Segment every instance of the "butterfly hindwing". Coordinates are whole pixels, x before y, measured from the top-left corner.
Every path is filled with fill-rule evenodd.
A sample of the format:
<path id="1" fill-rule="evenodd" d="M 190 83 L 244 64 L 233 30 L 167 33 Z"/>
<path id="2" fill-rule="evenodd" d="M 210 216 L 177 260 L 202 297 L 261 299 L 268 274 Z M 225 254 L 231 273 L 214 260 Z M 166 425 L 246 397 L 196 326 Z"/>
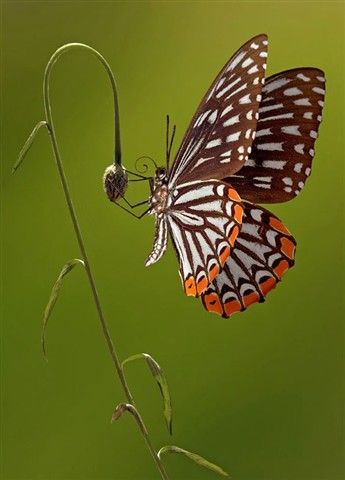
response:
<path id="1" fill-rule="evenodd" d="M 242 46 L 231 58 L 220 72 L 201 102 L 190 124 L 174 161 L 169 177 L 169 187 L 173 188 L 176 183 L 181 183 L 203 179 L 221 179 L 239 170 L 243 165 L 250 152 L 256 128 L 261 93 L 264 80 L 267 56 L 267 35 L 258 35 Z"/>
<path id="2" fill-rule="evenodd" d="M 300 68 L 282 72 L 267 79 L 262 91 L 262 101 L 260 105 L 256 136 L 252 146 L 252 152 L 242 169 L 226 180 L 230 182 L 243 198 L 257 203 L 272 203 L 288 201 L 299 194 L 311 172 L 311 166 L 314 154 L 314 144 L 316 140 L 321 119 L 325 90 L 325 79 L 323 71 L 313 68 Z"/>
<path id="3" fill-rule="evenodd" d="M 222 271 L 215 279 L 201 296 L 204 307 L 209 311 L 217 313 L 226 318 L 239 311 L 245 310 L 251 304 L 262 301 L 270 290 L 274 288 L 288 269 L 293 266 L 296 242 L 289 232 L 279 219 L 267 210 L 263 208 L 248 202 L 243 202 L 244 212 L 241 230 L 236 240 L 235 245 Z"/>
<path id="4" fill-rule="evenodd" d="M 243 210 L 240 197 L 234 189 L 216 180 L 190 182 L 176 186 L 169 200 L 166 215 L 169 231 L 177 255 L 180 261 L 180 274 L 186 294 L 190 296 L 198 296 L 204 292 L 207 287 L 222 269 L 229 256 L 241 227 Z"/>

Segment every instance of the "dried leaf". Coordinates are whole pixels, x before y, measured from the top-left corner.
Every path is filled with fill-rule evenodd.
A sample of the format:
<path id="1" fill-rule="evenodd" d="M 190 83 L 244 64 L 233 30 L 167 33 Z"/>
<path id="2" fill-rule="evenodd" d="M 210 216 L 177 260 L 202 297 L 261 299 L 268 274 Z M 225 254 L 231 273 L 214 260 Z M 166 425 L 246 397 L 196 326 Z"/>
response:
<path id="1" fill-rule="evenodd" d="M 117 420 L 122 416 L 125 411 L 129 412 L 135 419 L 143 435 L 147 440 L 148 436 L 148 433 L 145 425 L 138 411 L 135 407 L 135 406 L 129 403 L 122 403 L 118 405 L 117 406 L 112 414 L 111 423 L 112 423 Z"/>
<path id="2" fill-rule="evenodd" d="M 163 399 L 164 407 L 164 415 L 169 433 L 172 434 L 172 409 L 171 398 L 169 390 L 167 381 L 165 375 L 163 371 L 159 365 L 150 355 L 145 353 L 142 353 L 131 356 L 122 362 L 122 367 L 128 362 L 144 358 L 151 372 L 157 383 L 161 393 Z"/>
<path id="3" fill-rule="evenodd" d="M 182 454 L 199 465 L 223 476 L 228 476 L 230 475 L 220 467 L 210 462 L 201 456 L 176 446 L 163 446 L 158 453 L 159 459 L 163 453 L 175 453 Z"/>
<path id="4" fill-rule="evenodd" d="M 111 423 L 118 420 L 123 414 L 124 412 L 128 410 L 127 404 L 123 403 L 120 403 L 115 409 L 112 415 L 111 419 Z"/>
<path id="5" fill-rule="evenodd" d="M 79 259 L 74 259 L 64 265 L 51 291 L 50 297 L 44 312 L 43 324 L 41 342 L 42 340 L 42 346 L 45 359 L 47 360 L 46 344 L 45 335 L 47 325 L 49 318 L 57 300 L 59 292 L 61 288 L 64 278 L 76 265 L 80 264 L 85 267 L 83 260 Z"/>

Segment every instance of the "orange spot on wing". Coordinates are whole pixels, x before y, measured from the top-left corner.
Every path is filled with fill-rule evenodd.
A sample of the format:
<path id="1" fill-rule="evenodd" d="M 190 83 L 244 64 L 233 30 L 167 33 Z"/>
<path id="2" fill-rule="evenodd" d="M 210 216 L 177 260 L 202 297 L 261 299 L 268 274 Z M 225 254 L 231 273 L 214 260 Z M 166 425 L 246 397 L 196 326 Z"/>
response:
<path id="1" fill-rule="evenodd" d="M 199 295 L 204 292 L 205 289 L 207 288 L 208 284 L 207 278 L 204 276 L 197 284 L 197 291 L 198 295 Z"/>
<path id="2" fill-rule="evenodd" d="M 276 286 L 276 280 L 274 277 L 270 277 L 264 281 L 259 285 L 263 295 L 265 295 Z"/>
<path id="3" fill-rule="evenodd" d="M 239 231 L 239 227 L 236 225 L 233 229 L 229 237 L 230 244 L 233 246 L 238 235 Z"/>
<path id="4" fill-rule="evenodd" d="M 219 267 L 216 263 L 216 265 L 213 265 L 209 272 L 209 281 L 212 282 L 218 274 L 219 272 Z"/>
<path id="5" fill-rule="evenodd" d="M 281 260 L 279 264 L 274 269 L 274 271 L 279 278 L 280 280 L 287 269 L 288 271 L 289 265 L 289 264 L 287 260 Z"/>
<path id="6" fill-rule="evenodd" d="M 240 201 L 241 199 L 239 195 L 235 189 L 231 188 L 228 191 L 228 197 L 232 200 L 236 201 Z"/>
<path id="7" fill-rule="evenodd" d="M 260 300 L 260 296 L 257 292 L 253 291 L 246 295 L 245 295 L 243 299 L 245 307 L 247 307 L 252 304 L 257 302 Z"/>
<path id="8" fill-rule="evenodd" d="M 208 294 L 203 297 L 205 308 L 210 312 L 214 312 L 219 314 L 222 315 L 223 311 L 221 303 L 219 297 L 215 292 Z"/>
<path id="9" fill-rule="evenodd" d="M 191 276 L 186 280 L 184 284 L 185 292 L 187 296 L 196 296 L 197 290 L 196 292 L 196 287 L 195 280 L 193 276 Z"/>
<path id="10" fill-rule="evenodd" d="M 272 227 L 276 230 L 280 231 L 280 232 L 288 234 L 290 233 L 284 225 L 278 219 L 274 217 L 270 217 L 269 222 Z"/>
<path id="11" fill-rule="evenodd" d="M 293 242 L 288 238 L 287 237 L 283 237 L 281 240 L 281 251 L 287 256 L 292 259 L 294 258 L 295 246 Z"/>
<path id="12" fill-rule="evenodd" d="M 223 267 L 230 254 L 230 246 L 226 246 L 222 252 L 219 257 L 221 264 Z"/>
<path id="13" fill-rule="evenodd" d="M 243 213 L 243 209 L 241 205 L 237 204 L 234 207 L 234 217 L 237 222 L 241 224 L 242 222 Z"/>
<path id="14" fill-rule="evenodd" d="M 232 300 L 224 304 L 224 309 L 225 313 L 228 317 L 237 312 L 241 311 L 241 304 L 239 301 L 235 300 Z"/>

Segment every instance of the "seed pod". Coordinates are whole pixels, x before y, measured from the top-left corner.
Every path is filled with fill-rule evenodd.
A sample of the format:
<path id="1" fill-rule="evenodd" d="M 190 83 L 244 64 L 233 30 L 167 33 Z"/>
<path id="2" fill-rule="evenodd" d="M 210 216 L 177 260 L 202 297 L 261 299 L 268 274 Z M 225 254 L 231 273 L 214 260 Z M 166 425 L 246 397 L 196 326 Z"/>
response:
<path id="1" fill-rule="evenodd" d="M 115 202 L 118 198 L 123 196 L 126 191 L 128 184 L 128 177 L 127 173 L 123 167 L 112 164 L 106 168 L 103 178 L 103 183 L 104 189 L 110 201 Z"/>

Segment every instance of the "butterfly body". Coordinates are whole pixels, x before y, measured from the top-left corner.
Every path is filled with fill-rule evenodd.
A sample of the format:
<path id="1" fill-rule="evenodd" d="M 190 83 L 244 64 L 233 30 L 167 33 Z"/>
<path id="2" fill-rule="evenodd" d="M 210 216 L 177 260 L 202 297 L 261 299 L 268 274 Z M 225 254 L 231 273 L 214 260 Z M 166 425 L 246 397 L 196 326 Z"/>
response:
<path id="1" fill-rule="evenodd" d="M 149 203 L 150 211 L 149 209 L 148 214 L 153 215 L 157 215 L 164 212 L 166 208 L 169 192 L 167 182 L 167 177 L 166 170 L 162 167 L 157 169 L 153 186 L 152 193 L 148 203 Z"/>
<path id="2" fill-rule="evenodd" d="M 194 115 L 171 167 L 157 169 L 151 194 L 148 213 L 155 216 L 156 230 L 153 248 L 146 262 L 148 266 L 158 261 L 166 250 L 169 235 L 180 263 L 179 272 L 186 295 L 199 297 L 207 310 L 227 317 L 265 299 L 266 294 L 273 289 L 287 270 L 293 266 L 296 242 L 282 222 L 270 212 L 254 202 L 273 203 L 290 200 L 300 192 L 310 174 L 315 142 L 321 118 L 324 96 L 324 73 L 315 68 L 304 68 L 285 71 L 266 79 L 267 35 L 258 35 L 242 46 L 230 59 L 217 76 Z"/>

